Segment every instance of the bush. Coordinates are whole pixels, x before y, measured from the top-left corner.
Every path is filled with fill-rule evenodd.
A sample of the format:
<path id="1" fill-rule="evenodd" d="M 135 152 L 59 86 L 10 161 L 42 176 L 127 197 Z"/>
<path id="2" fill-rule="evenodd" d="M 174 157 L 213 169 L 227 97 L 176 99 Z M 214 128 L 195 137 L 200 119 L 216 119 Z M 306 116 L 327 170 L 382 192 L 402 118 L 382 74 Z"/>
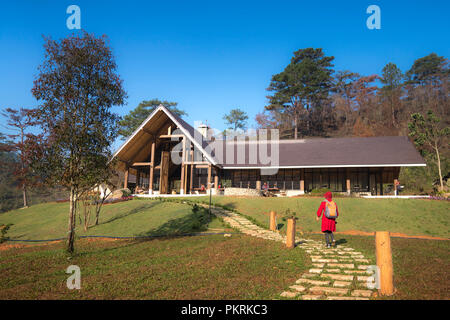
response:
<path id="1" fill-rule="evenodd" d="M 6 236 L 6 234 L 9 229 L 13 224 L 9 224 L 5 225 L 1 225 L 0 228 L 0 243 L 2 243 L 10 239 Z"/>
<path id="2" fill-rule="evenodd" d="M 320 188 L 318 189 L 313 189 L 311 190 L 311 194 L 320 195 L 318 194 L 323 195 L 326 194 L 324 193 L 331 191 L 327 188 Z"/>

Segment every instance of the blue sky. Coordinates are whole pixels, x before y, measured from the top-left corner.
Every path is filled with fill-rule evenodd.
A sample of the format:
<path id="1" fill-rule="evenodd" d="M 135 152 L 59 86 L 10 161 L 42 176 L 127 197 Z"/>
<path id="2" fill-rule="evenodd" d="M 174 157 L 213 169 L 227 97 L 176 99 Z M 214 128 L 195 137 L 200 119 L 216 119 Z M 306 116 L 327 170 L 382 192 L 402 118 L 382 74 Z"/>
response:
<path id="1" fill-rule="evenodd" d="M 449 22 L 450 1 L 300 1 L 213 1 L 75 1 L 2 1 L 0 16 L 0 108 L 38 105 L 31 93 L 34 78 L 43 59 L 43 34 L 58 39 L 74 32 L 66 28 L 67 7 L 73 3 L 81 7 L 81 27 L 87 31 L 108 36 L 129 98 L 126 106 L 114 108 L 117 113 L 124 115 L 144 99 L 159 98 L 177 102 L 190 115 L 186 118 L 190 123 L 201 120 L 218 129 L 224 129 L 222 115 L 238 106 L 250 115 L 249 126 L 254 125 L 254 116 L 263 109 L 271 76 L 281 71 L 289 62 L 294 51 L 306 47 L 322 47 L 326 54 L 334 56 L 335 70 L 351 70 L 365 75 L 380 74 L 385 63 L 394 62 L 405 72 L 416 59 L 433 52 L 449 58 Z M 366 8 L 374 3 L 381 8 L 381 30 L 368 30 Z"/>

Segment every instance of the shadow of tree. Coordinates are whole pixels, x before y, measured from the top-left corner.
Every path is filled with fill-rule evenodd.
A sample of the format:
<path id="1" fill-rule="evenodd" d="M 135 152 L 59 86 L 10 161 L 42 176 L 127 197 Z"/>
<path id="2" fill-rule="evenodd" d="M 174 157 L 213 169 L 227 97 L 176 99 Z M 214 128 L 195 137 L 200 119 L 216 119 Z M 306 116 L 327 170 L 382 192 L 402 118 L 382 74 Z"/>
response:
<path id="1" fill-rule="evenodd" d="M 105 221 L 99 223 L 99 225 L 110 223 L 117 220 L 121 219 L 134 214 L 141 212 L 142 210 L 149 209 L 157 205 L 159 203 L 153 202 L 155 203 L 146 203 L 132 209 L 124 212 L 120 214 L 116 215 Z"/>
<path id="2" fill-rule="evenodd" d="M 342 244 L 348 243 L 347 242 L 347 240 L 345 239 L 338 239 L 340 240 L 336 240 L 335 244 L 337 245 Z"/>
<path id="3" fill-rule="evenodd" d="M 166 237 L 177 236 L 197 232 L 206 231 L 208 228 L 208 224 L 211 222 L 212 218 L 207 210 L 199 207 L 197 211 L 193 210 L 190 214 L 176 219 L 172 219 L 157 228 L 138 234 L 139 237 Z"/>

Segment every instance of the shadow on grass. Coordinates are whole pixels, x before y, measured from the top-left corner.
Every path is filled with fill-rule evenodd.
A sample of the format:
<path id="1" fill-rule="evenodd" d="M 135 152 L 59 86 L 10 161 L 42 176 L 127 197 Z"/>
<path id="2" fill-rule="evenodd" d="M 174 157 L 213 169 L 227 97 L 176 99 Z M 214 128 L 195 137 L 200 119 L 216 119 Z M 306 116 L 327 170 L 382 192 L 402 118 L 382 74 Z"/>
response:
<path id="1" fill-rule="evenodd" d="M 338 245 L 347 243 L 347 240 L 345 239 L 338 239 L 340 240 L 336 240 L 335 244 Z"/>
<path id="2" fill-rule="evenodd" d="M 146 203 L 139 206 L 128 211 L 125 211 L 124 213 L 116 215 L 113 217 L 107 220 L 100 223 L 98 224 L 100 225 L 110 223 L 115 221 L 126 217 L 140 212 L 143 210 L 149 209 L 157 205 L 157 203 Z"/>
<path id="3" fill-rule="evenodd" d="M 197 209 L 193 209 L 190 214 L 179 218 L 170 220 L 157 228 L 138 234 L 139 237 L 171 237 L 183 235 L 204 231 L 208 230 L 208 224 L 211 222 L 212 218 L 207 209 L 197 207 Z"/>

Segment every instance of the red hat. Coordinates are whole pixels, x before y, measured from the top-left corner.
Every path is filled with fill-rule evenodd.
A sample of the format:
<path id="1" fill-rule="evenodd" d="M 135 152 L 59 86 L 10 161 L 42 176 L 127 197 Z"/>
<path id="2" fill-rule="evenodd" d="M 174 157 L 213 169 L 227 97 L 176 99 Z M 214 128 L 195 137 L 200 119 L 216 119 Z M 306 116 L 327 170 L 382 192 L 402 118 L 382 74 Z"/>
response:
<path id="1" fill-rule="evenodd" d="M 332 198 L 332 193 L 329 191 L 325 193 L 324 196 L 327 200 L 331 200 Z"/>

